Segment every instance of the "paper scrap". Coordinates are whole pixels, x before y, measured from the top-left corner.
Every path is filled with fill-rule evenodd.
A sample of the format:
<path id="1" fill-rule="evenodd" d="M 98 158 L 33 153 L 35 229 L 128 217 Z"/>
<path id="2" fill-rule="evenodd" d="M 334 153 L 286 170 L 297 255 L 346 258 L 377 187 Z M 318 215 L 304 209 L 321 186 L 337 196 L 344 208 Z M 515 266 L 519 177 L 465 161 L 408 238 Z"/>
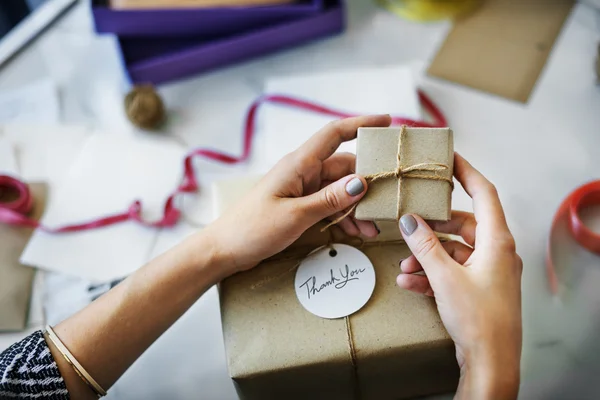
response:
<path id="1" fill-rule="evenodd" d="M 0 124 L 11 123 L 24 123 L 57 124 L 60 119 L 60 105 L 57 88 L 51 80 L 42 80 L 14 90 L 0 92 Z"/>
<path id="2" fill-rule="evenodd" d="M 18 176 L 17 165 L 13 146 L 8 141 L 0 139 L 0 175 L 3 175 Z"/>
<path id="3" fill-rule="evenodd" d="M 88 139 L 68 174 L 50 201 L 42 223 L 47 226 L 54 227 L 89 221 L 126 211 L 134 200 L 142 200 L 144 207 L 144 217 L 151 221 L 161 217 L 165 200 L 181 181 L 182 163 L 186 150 L 170 140 L 154 138 L 137 138 L 113 134 L 95 134 Z M 132 221 L 98 229 L 66 234 L 50 234 L 37 229 L 21 258 L 22 263 L 95 281 L 106 281 L 127 275 L 146 263 L 159 229 L 144 227 Z"/>
<path id="4" fill-rule="evenodd" d="M 0 142 L 6 141 L 14 147 L 20 175 L 25 181 L 40 181 L 49 184 L 51 193 L 55 188 L 57 184 L 66 176 L 71 165 L 91 133 L 90 129 L 80 126 L 75 126 L 44 124 L 7 124 L 0 127 Z"/>
<path id="5" fill-rule="evenodd" d="M 359 114 L 378 114 L 387 113 L 419 120 L 421 113 L 415 84 L 410 66 L 392 66 L 357 70 L 339 71 L 316 74 L 269 79 L 265 86 L 265 93 L 288 95 L 314 102 L 342 111 Z M 336 118 L 280 105 L 265 104 L 261 109 L 257 129 L 265 145 L 264 153 L 266 162 L 270 167 L 286 154 L 295 150 L 325 125 Z M 352 141 L 342 145 L 338 151 L 347 151 L 355 153 L 356 143 Z"/>

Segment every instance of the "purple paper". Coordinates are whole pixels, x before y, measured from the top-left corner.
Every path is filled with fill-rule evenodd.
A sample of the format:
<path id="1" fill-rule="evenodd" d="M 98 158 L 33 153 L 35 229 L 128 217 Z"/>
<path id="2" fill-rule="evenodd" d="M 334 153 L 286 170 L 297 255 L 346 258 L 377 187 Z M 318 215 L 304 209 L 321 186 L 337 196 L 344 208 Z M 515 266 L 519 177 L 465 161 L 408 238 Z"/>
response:
<path id="1" fill-rule="evenodd" d="M 326 0 L 324 10 L 317 15 L 290 22 L 281 23 L 257 30 L 216 40 L 198 39 L 141 39 L 119 38 L 124 65 L 132 82 L 157 84 L 181 78 L 283 49 L 304 43 L 311 40 L 341 32 L 345 26 L 345 12 L 342 0 Z"/>
<path id="2" fill-rule="evenodd" d="M 113 33 L 123 37 L 205 37 L 209 38 L 240 33 L 248 30 L 317 14 L 323 9 L 323 0 L 301 0 L 291 4 L 245 7 L 231 7 L 175 9 L 133 10 L 114 10 L 108 7 L 108 0 L 92 0 L 92 13 L 97 33 Z"/>

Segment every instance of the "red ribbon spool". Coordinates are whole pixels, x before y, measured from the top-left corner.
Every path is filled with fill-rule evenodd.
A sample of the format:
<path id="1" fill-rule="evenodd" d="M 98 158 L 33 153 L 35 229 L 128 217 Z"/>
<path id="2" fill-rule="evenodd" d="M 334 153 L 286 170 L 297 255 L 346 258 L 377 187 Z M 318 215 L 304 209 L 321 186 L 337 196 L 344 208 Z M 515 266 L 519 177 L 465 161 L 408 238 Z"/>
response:
<path id="1" fill-rule="evenodd" d="M 51 233 L 72 232 L 93 229 L 131 220 L 150 227 L 169 227 L 174 225 L 178 222 L 181 212 L 174 204 L 176 196 L 181 193 L 195 192 L 198 188 L 198 183 L 192 162 L 193 158 L 197 156 L 227 164 L 234 164 L 246 161 L 250 155 L 257 109 L 264 103 L 278 104 L 339 118 L 353 117 L 357 115 L 337 110 L 304 100 L 282 95 L 265 95 L 254 101 L 247 112 L 244 133 L 243 153 L 239 156 L 234 156 L 210 149 L 201 148 L 192 151 L 184 158 L 184 177 L 183 182 L 174 193 L 169 196 L 165 203 L 163 216 L 159 221 L 151 222 L 144 221 L 141 216 L 142 204 L 139 200 L 133 202 L 127 211 L 114 215 L 87 222 L 55 228 L 44 227 L 39 222 L 27 217 L 33 205 L 33 199 L 27 185 L 17 179 L 0 175 L 0 193 L 3 189 L 18 193 L 18 198 L 10 203 L 0 203 L 0 223 L 38 228 Z M 392 117 L 392 124 L 425 127 L 447 127 L 447 122 L 440 110 L 423 92 L 418 91 L 419 98 L 424 108 L 431 115 L 432 123 L 398 117 Z"/>
<path id="2" fill-rule="evenodd" d="M 553 220 L 547 247 L 546 262 L 547 273 L 551 292 L 554 294 L 558 294 L 558 279 L 552 257 L 551 250 L 551 236 L 557 223 L 567 216 L 568 219 L 568 228 L 571 235 L 578 244 L 592 253 L 600 255 L 600 234 L 592 231 L 584 224 L 580 217 L 580 211 L 587 207 L 594 206 L 600 206 L 600 181 L 593 181 L 582 186 L 573 191 L 561 204 Z"/>
<path id="3" fill-rule="evenodd" d="M 0 175 L 0 221 L 11 224 L 10 218 L 17 218 L 17 220 L 24 215 L 28 214 L 32 210 L 33 204 L 33 199 L 29 190 L 29 187 L 24 183 L 12 177 Z M 6 202 L 2 201 L 2 195 L 6 193 L 16 195 L 15 199 Z"/>

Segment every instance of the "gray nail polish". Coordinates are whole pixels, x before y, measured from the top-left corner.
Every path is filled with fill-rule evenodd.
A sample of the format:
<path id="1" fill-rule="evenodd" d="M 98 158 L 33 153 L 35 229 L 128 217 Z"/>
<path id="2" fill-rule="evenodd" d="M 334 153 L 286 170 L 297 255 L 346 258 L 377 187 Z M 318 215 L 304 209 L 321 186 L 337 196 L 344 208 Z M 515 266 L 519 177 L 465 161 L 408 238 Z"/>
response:
<path id="1" fill-rule="evenodd" d="M 347 193 L 351 196 L 355 196 L 358 195 L 363 192 L 364 188 L 364 186 L 362 182 L 359 178 L 354 178 L 346 184 L 346 189 Z"/>
<path id="2" fill-rule="evenodd" d="M 409 236 L 416 230 L 418 226 L 417 222 L 413 216 L 409 214 L 402 216 L 400 220 L 400 227 L 403 232 L 406 236 Z"/>

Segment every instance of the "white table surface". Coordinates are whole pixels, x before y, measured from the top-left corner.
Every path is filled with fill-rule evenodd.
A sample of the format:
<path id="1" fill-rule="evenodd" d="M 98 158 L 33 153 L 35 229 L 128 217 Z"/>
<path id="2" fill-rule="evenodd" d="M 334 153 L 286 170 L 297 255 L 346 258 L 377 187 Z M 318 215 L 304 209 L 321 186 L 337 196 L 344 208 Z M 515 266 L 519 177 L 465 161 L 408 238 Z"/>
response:
<path id="1" fill-rule="evenodd" d="M 600 178 L 600 87 L 594 85 L 593 59 L 600 36 L 599 14 L 587 5 L 578 4 L 562 32 L 528 103 L 523 105 L 435 79 L 421 77 L 420 85 L 437 103 L 447 116 L 454 131 L 456 148 L 496 184 L 524 262 L 523 289 L 524 342 L 521 399 L 599 398 L 600 388 L 597 377 L 600 367 L 598 336 L 600 332 L 600 258 L 583 252 L 573 245 L 561 246 L 560 271 L 567 285 L 566 294 L 559 302 L 548 294 L 544 265 L 544 250 L 553 214 L 566 194 L 582 183 Z M 245 108 L 260 92 L 265 78 L 303 72 L 410 63 L 417 67 L 426 65 L 433 56 L 449 27 L 449 23 L 419 24 L 404 21 L 373 6 L 370 1 L 350 0 L 348 30 L 343 35 L 161 87 L 165 102 L 175 112 L 168 131 L 190 146 L 207 145 L 233 152 L 241 148 L 240 132 Z M 116 59 L 110 55 L 110 40 L 93 35 L 87 1 L 79 5 L 0 71 L 0 90 L 18 87 L 41 77 L 51 77 L 60 88 L 62 119 L 65 123 L 126 132 L 133 130 L 124 117 L 121 104 L 126 85 Z M 210 366 L 202 362 L 203 355 L 194 353 L 194 345 L 207 332 L 202 321 L 219 321 L 215 295 L 203 299 L 127 372 L 109 397 L 133 399 L 137 398 L 212 399 L 233 398 L 222 349 L 216 349 L 212 357 L 223 361 Z M 470 208 L 467 200 L 458 190 L 454 199 L 456 208 Z M 0 345 L 23 335 L 0 335 Z M 192 368 L 176 369 L 185 359 Z M 210 335 L 219 335 L 218 326 L 211 326 Z M 598 228 L 598 217 L 590 221 Z"/>

